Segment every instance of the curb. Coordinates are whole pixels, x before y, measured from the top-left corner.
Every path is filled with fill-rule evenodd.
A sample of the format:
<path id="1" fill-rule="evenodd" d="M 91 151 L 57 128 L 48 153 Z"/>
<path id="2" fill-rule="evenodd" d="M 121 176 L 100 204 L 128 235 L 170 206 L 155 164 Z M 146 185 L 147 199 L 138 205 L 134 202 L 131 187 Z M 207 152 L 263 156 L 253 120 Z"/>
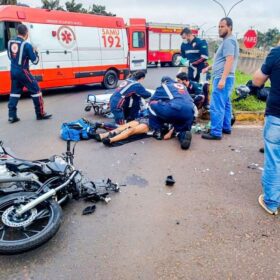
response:
<path id="1" fill-rule="evenodd" d="M 262 111 L 252 112 L 254 111 L 235 111 L 234 113 L 237 121 L 243 122 L 241 121 L 258 122 L 263 122 L 264 120 L 264 112 Z"/>
<path id="2" fill-rule="evenodd" d="M 257 112 L 251 111 L 234 111 L 236 121 L 241 122 L 264 122 L 264 112 L 262 111 L 255 111 Z M 199 117 L 200 119 L 205 120 L 210 120 L 210 116 L 208 112 L 203 112 L 205 113 L 200 112 Z"/>

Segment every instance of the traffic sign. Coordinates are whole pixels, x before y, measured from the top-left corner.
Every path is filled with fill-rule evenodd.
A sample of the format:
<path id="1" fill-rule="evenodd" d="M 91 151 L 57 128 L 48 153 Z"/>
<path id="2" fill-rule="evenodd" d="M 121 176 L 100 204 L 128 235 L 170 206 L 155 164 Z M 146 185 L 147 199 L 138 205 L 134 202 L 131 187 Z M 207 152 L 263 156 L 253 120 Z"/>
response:
<path id="1" fill-rule="evenodd" d="M 251 49 L 249 48 L 254 48 L 257 44 L 257 32 L 255 30 L 251 29 L 247 31 L 244 36 L 243 41 L 245 47 Z"/>

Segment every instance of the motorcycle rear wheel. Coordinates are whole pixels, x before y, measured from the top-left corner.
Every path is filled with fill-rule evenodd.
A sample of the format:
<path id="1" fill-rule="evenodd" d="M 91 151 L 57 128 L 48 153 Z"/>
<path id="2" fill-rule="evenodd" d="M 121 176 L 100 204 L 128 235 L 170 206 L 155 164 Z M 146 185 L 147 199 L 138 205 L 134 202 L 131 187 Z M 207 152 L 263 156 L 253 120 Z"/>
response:
<path id="1" fill-rule="evenodd" d="M 13 206 L 15 208 L 28 203 L 37 194 L 30 192 L 21 192 L 2 197 L 0 200 L 0 254 L 16 254 L 25 252 L 36 248 L 46 242 L 54 236 L 58 230 L 60 226 L 62 218 L 62 212 L 61 208 L 57 202 L 53 200 L 46 201 L 38 205 L 34 208 L 24 214 L 20 217 L 17 217 L 14 213 Z"/>

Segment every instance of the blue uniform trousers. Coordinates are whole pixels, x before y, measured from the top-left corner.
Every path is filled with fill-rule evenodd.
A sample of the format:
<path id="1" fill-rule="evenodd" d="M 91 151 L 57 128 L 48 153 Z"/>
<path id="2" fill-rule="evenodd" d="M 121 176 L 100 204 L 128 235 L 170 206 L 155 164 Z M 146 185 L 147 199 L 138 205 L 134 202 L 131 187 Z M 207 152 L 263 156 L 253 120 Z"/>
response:
<path id="1" fill-rule="evenodd" d="M 35 79 L 28 70 L 24 69 L 21 69 L 17 70 L 13 70 L 11 73 L 12 86 L 11 87 L 11 92 L 8 105 L 9 111 L 9 118 L 16 118 L 17 116 L 17 105 L 23 91 L 23 88 L 26 87 L 27 89 L 31 94 L 32 99 L 34 104 L 35 110 L 37 117 L 44 115 L 44 106 L 41 91 L 36 80 Z"/>

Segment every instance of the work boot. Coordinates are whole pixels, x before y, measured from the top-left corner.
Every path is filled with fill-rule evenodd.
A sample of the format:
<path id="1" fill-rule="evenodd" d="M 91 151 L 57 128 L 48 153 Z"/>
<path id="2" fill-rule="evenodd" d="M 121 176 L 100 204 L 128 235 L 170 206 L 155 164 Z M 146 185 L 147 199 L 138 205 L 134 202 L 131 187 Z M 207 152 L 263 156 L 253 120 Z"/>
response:
<path id="1" fill-rule="evenodd" d="M 107 137 L 103 139 L 102 142 L 105 146 L 111 147 L 112 145 L 110 138 Z"/>
<path id="2" fill-rule="evenodd" d="M 192 135 L 190 131 L 185 131 L 187 132 L 179 132 L 177 138 L 178 136 L 178 139 L 181 145 L 181 149 L 185 150 L 189 149 L 191 142 L 192 139 Z"/>
<path id="3" fill-rule="evenodd" d="M 202 138 L 208 140 L 220 140 L 223 138 L 220 136 L 215 136 L 210 133 L 204 133 L 203 135 L 202 133 Z"/>
<path id="4" fill-rule="evenodd" d="M 231 130 L 227 130 L 223 129 L 222 132 L 223 134 L 227 134 L 230 135 L 231 134 Z"/>
<path id="5" fill-rule="evenodd" d="M 42 115 L 37 115 L 37 120 L 46 120 L 51 118 L 52 116 L 52 114 L 48 114 L 46 113 Z"/>
<path id="6" fill-rule="evenodd" d="M 19 121 L 21 120 L 17 117 L 11 117 L 7 120 L 11 123 L 14 123 Z"/>

